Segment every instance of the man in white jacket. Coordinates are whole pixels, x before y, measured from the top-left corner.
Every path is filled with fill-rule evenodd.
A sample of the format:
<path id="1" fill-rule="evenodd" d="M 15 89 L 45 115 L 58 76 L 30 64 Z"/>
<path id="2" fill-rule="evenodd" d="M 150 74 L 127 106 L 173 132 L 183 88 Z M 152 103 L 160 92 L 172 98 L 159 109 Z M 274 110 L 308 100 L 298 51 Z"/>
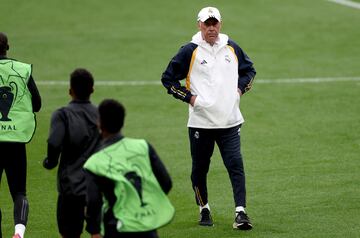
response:
<path id="1" fill-rule="evenodd" d="M 183 46 L 170 62 L 162 76 L 162 82 L 168 93 L 189 104 L 189 115 L 188 124 L 192 161 L 192 169 L 191 178 L 197 204 L 200 208 L 200 216 L 199 225 L 206 226 L 213 226 L 213 221 L 210 212 L 210 207 L 208 203 L 207 184 L 207 174 L 209 170 L 210 160 L 216 143 L 219 148 L 222 158 L 227 169 L 232 184 L 235 206 L 235 220 L 233 224 L 233 229 L 250 230 L 253 226 L 245 210 L 246 204 L 245 176 L 242 157 L 240 150 L 240 128 L 244 120 L 239 108 L 240 96 L 250 89 L 256 73 L 252 62 L 240 47 L 226 35 L 220 33 L 222 21 L 219 10 L 214 7 L 205 7 L 199 12 L 197 21 L 199 30 L 192 38 L 191 42 Z M 183 86 L 180 81 L 186 78 L 186 82 Z"/>

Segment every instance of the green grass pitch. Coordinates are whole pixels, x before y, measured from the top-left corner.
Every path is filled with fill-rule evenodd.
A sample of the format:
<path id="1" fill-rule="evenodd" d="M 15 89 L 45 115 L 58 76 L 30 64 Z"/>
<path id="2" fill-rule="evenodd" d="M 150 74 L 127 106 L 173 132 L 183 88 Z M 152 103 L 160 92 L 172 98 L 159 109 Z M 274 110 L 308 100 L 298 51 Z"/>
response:
<path id="1" fill-rule="evenodd" d="M 30 211 L 25 238 L 48 238 L 59 237 L 56 222 L 56 170 L 48 171 L 42 168 L 42 161 L 46 153 L 46 142 L 51 112 L 70 100 L 67 85 L 47 85 L 48 81 L 68 81 L 70 72 L 77 67 L 87 67 L 96 78 L 93 100 L 97 105 L 103 98 L 115 98 L 123 102 L 127 109 L 124 134 L 130 137 L 145 138 L 153 145 L 171 173 L 174 184 L 170 197 L 176 209 L 176 215 L 171 224 L 159 230 L 160 237 L 179 238 L 258 237 L 274 238 L 305 237 L 359 237 L 360 231 L 360 159 L 360 10 L 322 0 L 284 1 L 276 0 L 180 1 L 135 1 L 57 0 L 39 1 L 1 0 L 0 31 L 7 32 L 10 42 L 9 56 L 33 64 L 33 73 L 43 99 L 43 108 L 37 115 L 38 127 L 35 135 L 28 147 L 28 173 L 27 186 Z M 170 59 L 182 45 L 189 41 L 197 30 L 195 20 L 199 9 L 208 5 L 218 6 L 223 16 L 223 32 L 229 34 L 251 57 L 258 72 L 252 91 L 242 97 L 241 108 L 246 121 L 242 129 L 242 149 L 247 177 L 248 211 L 255 228 L 249 232 L 232 231 L 234 205 L 228 176 L 217 149 L 213 156 L 209 176 L 209 197 L 215 223 L 215 227 L 207 228 L 197 226 L 198 213 L 190 183 L 191 160 L 187 135 L 187 106 L 169 96 L 161 85 L 138 85 L 104 86 L 96 83 L 103 81 L 159 81 L 162 73 Z M 0 204 L 3 214 L 2 225 L 3 237 L 10 237 L 13 233 L 12 204 L 4 174 L 0 189 Z M 302 79 L 322 79 L 318 83 L 298 82 Z M 279 83 L 276 79 L 289 79 Z M 336 79 L 327 83 L 326 78 Z M 81 237 L 90 237 L 86 232 Z"/>

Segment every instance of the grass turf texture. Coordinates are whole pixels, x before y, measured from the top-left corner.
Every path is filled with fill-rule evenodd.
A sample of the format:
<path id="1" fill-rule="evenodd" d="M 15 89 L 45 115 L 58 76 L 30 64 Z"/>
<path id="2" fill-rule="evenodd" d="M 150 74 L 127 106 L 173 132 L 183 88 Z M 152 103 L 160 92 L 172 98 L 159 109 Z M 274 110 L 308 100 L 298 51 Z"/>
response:
<path id="1" fill-rule="evenodd" d="M 241 106 L 246 122 L 242 130 L 242 147 L 247 175 L 248 211 L 254 223 L 254 229 L 250 232 L 238 232 L 231 229 L 233 218 L 233 204 L 231 188 L 225 168 L 217 150 L 213 157 L 209 177 L 210 202 L 216 227 L 206 228 L 197 226 L 198 210 L 194 203 L 190 180 L 191 162 L 186 128 L 187 106 L 165 94 L 165 90 L 159 85 L 143 86 L 96 86 L 93 101 L 98 104 L 105 97 L 117 98 L 128 108 L 124 132 L 126 136 L 145 138 L 152 143 L 170 171 L 174 184 L 170 196 L 176 208 L 176 215 L 172 223 L 159 231 L 161 237 L 357 237 L 360 232 L 359 221 L 360 176 L 358 172 L 360 148 L 360 81 L 349 82 L 276 84 L 263 84 L 255 82 L 254 89 L 243 97 Z M 10 42 L 10 57 L 34 64 L 34 76 L 37 81 L 56 80 L 68 80 L 70 72 L 76 67 L 85 67 L 92 71 L 97 80 L 117 80 L 121 81 L 158 80 L 168 62 L 182 44 L 186 43 L 196 31 L 195 18 L 199 8 L 208 5 L 215 5 L 221 10 L 224 22 L 222 31 L 238 42 L 254 61 L 260 79 L 319 77 L 360 77 L 359 10 L 323 1 L 241 1 L 140 1 L 34 1 L 4 0 L 1 7 L 4 13 L 0 22 L 0 31 L 7 32 Z M 42 168 L 41 164 L 46 152 L 46 142 L 50 117 L 53 110 L 69 101 L 67 86 L 54 86 L 38 85 L 44 102 L 42 111 L 37 114 L 38 126 L 35 136 L 28 146 L 28 196 L 30 204 L 29 222 L 25 238 L 41 238 L 58 237 L 55 214 L 56 200 L 56 170 L 48 171 Z M 10 237 L 13 232 L 12 206 L 5 178 L 3 174 L 0 191 L 0 204 L 3 214 L 2 228 L 4 237 Z"/>

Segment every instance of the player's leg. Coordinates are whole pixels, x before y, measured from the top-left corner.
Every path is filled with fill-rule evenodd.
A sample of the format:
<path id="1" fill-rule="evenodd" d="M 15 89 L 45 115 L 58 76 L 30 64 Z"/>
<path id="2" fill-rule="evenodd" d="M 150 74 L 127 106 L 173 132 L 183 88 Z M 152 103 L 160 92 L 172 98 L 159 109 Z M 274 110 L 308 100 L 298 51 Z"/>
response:
<path id="1" fill-rule="evenodd" d="M 11 151 L 11 160 L 8 160 L 5 170 L 8 182 L 9 188 L 14 204 L 14 214 L 15 234 L 19 234 L 21 238 L 24 237 L 25 230 L 28 219 L 29 206 L 28 201 L 26 197 L 26 178 L 27 170 L 26 151 L 24 143 L 8 143 L 8 151 Z"/>
<path id="2" fill-rule="evenodd" d="M 196 202 L 200 208 L 200 217 L 199 224 L 206 226 L 212 226 L 213 224 L 212 219 L 210 213 L 210 208 L 208 203 L 207 182 L 207 174 L 209 170 L 210 163 L 210 159 L 213 153 L 215 142 L 213 138 L 212 132 L 213 130 L 200 129 L 196 128 L 189 128 L 189 132 L 190 146 L 192 161 L 192 171 L 191 176 L 192 186 L 195 193 Z"/>
<path id="3" fill-rule="evenodd" d="M 80 238 L 83 228 L 85 217 L 85 196 L 61 195 L 61 193 L 58 197 L 57 210 L 57 219 L 59 232 L 63 238 Z"/>
<path id="4" fill-rule="evenodd" d="M 246 197 L 245 180 L 245 176 L 242 157 L 240 149 L 240 136 L 239 131 L 237 126 L 232 128 L 224 129 L 219 130 L 219 134 L 216 140 L 218 146 L 225 166 L 228 172 L 232 185 L 235 204 L 237 206 L 246 206 Z"/>
<path id="5" fill-rule="evenodd" d="M 233 195 L 235 203 L 235 222 L 233 227 L 238 229 L 247 230 L 252 228 L 250 221 L 245 212 L 246 202 L 245 172 L 244 171 L 243 161 L 241 153 L 240 132 L 240 127 L 232 127 L 234 128 L 223 129 L 219 130 L 219 134 L 217 137 L 216 142 L 219 148 L 222 157 L 230 178 L 232 186 L 233 191 Z"/>

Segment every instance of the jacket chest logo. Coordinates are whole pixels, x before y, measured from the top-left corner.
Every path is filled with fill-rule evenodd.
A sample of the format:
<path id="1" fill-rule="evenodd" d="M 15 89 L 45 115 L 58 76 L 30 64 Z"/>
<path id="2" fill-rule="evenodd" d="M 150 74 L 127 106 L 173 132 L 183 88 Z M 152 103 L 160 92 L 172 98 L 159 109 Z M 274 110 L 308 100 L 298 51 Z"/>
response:
<path id="1" fill-rule="evenodd" d="M 231 62 L 231 59 L 229 55 L 225 55 L 225 61 L 229 63 Z"/>
<path id="2" fill-rule="evenodd" d="M 203 65 L 207 64 L 207 62 L 204 58 L 204 60 L 202 60 L 200 64 Z"/>

